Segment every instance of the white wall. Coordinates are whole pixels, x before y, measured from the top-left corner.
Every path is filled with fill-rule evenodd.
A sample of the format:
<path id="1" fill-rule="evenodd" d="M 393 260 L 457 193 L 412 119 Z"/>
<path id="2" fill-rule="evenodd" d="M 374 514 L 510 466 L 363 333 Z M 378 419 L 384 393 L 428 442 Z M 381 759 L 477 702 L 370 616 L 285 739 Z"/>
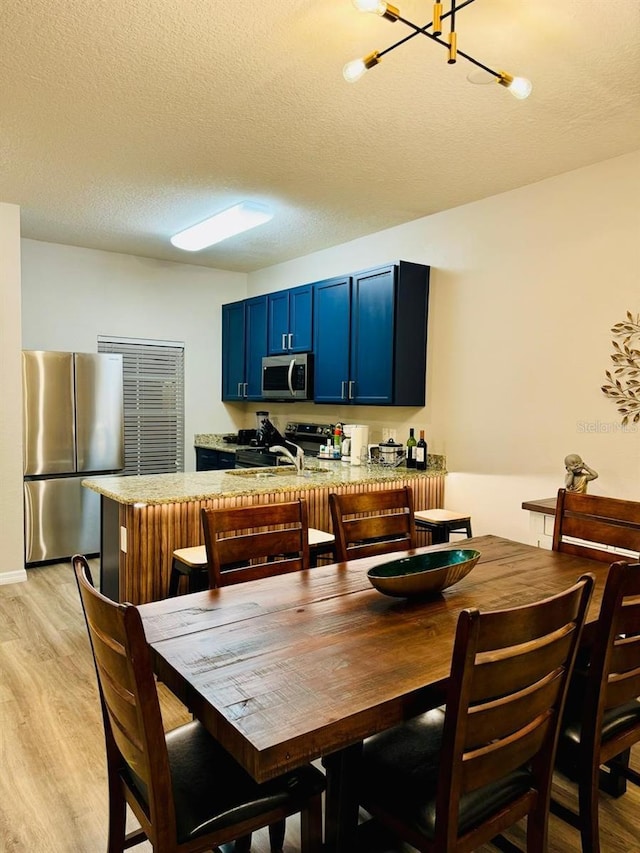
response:
<path id="1" fill-rule="evenodd" d="M 427 406 L 422 409 L 296 407 L 296 415 L 306 420 L 344 420 L 396 427 L 401 441 L 410 426 L 425 427 L 431 451 L 446 453 L 450 475 L 447 482 L 447 506 L 472 512 L 475 534 L 490 532 L 528 541 L 528 517 L 520 508 L 522 500 L 551 497 L 564 482 L 563 456 L 578 452 L 601 476 L 590 487 L 591 492 L 640 500 L 640 426 L 625 432 L 620 427 L 620 415 L 600 390 L 611 363 L 611 326 L 624 319 L 627 310 L 640 314 L 640 151 L 422 219 L 249 275 L 249 295 L 301 284 L 401 258 L 432 265 L 428 355 Z M 270 411 L 286 420 L 292 409 L 270 406 Z"/>
<path id="2" fill-rule="evenodd" d="M 195 433 L 233 431 L 237 426 L 233 419 L 239 412 L 228 410 L 220 403 L 221 391 L 221 304 L 246 297 L 246 275 L 185 264 L 178 264 L 89 249 L 26 240 L 22 240 L 22 304 L 24 349 L 96 351 L 98 334 L 185 342 L 185 470 L 194 470 L 193 437 Z"/>
<path id="3" fill-rule="evenodd" d="M 2 404 L 0 408 L 0 540 L 0 584 L 26 580 L 24 564 L 22 475 L 22 422 L 21 377 L 20 234 L 20 209 L 14 205 L 0 203 L 0 386 L 2 390 Z"/>

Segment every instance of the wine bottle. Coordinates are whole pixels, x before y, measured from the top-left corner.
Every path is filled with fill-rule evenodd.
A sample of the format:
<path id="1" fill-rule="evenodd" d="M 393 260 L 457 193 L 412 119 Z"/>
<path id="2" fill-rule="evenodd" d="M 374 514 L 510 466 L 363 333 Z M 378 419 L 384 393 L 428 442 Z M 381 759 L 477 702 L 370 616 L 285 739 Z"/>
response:
<path id="1" fill-rule="evenodd" d="M 409 428 L 409 437 L 406 444 L 406 468 L 416 468 L 416 440 L 414 434 L 414 428 Z"/>
<path id="2" fill-rule="evenodd" d="M 419 470 L 426 470 L 427 464 L 427 445 L 424 436 L 424 430 L 420 430 L 420 437 L 416 445 L 416 468 Z"/>

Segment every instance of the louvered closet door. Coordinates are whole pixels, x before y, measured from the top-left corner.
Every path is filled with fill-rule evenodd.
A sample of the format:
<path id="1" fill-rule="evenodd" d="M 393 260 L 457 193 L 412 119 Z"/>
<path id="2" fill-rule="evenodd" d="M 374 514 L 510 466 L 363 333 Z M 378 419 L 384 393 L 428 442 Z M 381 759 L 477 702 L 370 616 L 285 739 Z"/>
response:
<path id="1" fill-rule="evenodd" d="M 184 345 L 180 343 L 119 338 L 98 337 L 98 352 L 121 353 L 123 358 L 125 449 L 125 474 L 173 473 L 184 470 Z"/>

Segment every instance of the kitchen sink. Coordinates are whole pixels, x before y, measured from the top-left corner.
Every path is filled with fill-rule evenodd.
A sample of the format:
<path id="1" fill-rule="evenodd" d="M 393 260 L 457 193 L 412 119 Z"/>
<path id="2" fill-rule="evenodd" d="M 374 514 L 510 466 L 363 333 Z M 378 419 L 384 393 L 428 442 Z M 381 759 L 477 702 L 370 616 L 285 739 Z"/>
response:
<path id="1" fill-rule="evenodd" d="M 255 479 L 264 479 L 282 476 L 297 476 L 296 468 L 292 465 L 281 465 L 283 466 L 239 469 L 228 470 L 226 473 L 233 476 L 249 477 Z M 302 477 L 309 477 L 318 474 L 327 473 L 329 469 L 315 467 L 306 469 L 303 472 Z"/>

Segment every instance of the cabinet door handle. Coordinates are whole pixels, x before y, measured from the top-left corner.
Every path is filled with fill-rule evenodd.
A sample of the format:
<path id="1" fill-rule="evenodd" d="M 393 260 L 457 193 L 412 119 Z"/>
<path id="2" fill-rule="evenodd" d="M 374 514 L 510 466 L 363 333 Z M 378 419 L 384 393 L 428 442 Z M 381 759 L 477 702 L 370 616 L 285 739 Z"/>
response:
<path id="1" fill-rule="evenodd" d="M 293 345 L 292 341 L 293 337 L 293 333 L 289 333 L 288 336 L 288 348 L 291 349 Z"/>
<path id="2" fill-rule="evenodd" d="M 242 397 L 243 395 L 243 384 L 245 383 L 239 382 L 238 385 L 237 391 L 237 395 L 238 397 Z"/>
<path id="3" fill-rule="evenodd" d="M 350 400 L 354 398 L 354 388 L 355 382 L 354 380 L 350 380 L 348 384 L 348 399 Z"/>
<path id="4" fill-rule="evenodd" d="M 341 385 L 341 399 L 346 399 L 346 388 L 347 382 L 342 380 Z"/>
<path id="5" fill-rule="evenodd" d="M 287 337 L 286 333 L 283 333 L 282 336 L 282 349 L 285 350 L 287 349 L 286 339 Z"/>

